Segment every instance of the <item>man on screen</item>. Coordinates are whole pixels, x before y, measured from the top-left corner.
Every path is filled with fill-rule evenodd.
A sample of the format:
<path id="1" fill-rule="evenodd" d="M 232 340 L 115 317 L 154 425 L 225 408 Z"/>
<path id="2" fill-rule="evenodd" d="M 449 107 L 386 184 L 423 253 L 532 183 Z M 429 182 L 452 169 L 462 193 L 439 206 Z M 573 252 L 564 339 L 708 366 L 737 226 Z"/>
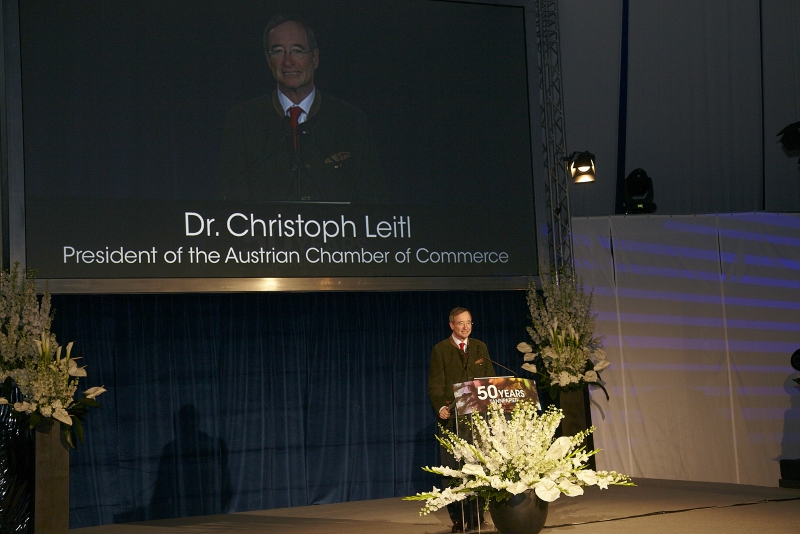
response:
<path id="1" fill-rule="evenodd" d="M 229 112 L 224 129 L 220 162 L 220 196 L 226 200 L 257 201 L 298 201 L 376 203 L 384 200 L 384 187 L 376 153 L 364 114 L 356 108 L 317 89 L 314 83 L 314 74 L 319 65 L 320 53 L 313 30 L 299 19 L 278 14 L 271 19 L 264 31 L 263 42 L 270 68 L 278 87 L 271 93 L 236 106 Z"/>
<path id="2" fill-rule="evenodd" d="M 452 332 L 451 336 L 435 345 L 432 349 L 428 383 L 428 394 L 439 423 L 448 430 L 458 433 L 462 438 L 469 439 L 468 426 L 461 424 L 456 428 L 454 409 L 455 400 L 453 388 L 453 384 L 467 381 L 477 378 L 494 376 L 495 372 L 484 343 L 476 339 L 469 339 L 473 324 L 470 312 L 466 308 L 456 307 L 449 313 L 449 325 Z M 470 501 L 462 506 L 461 502 L 448 505 L 448 511 L 453 524 L 452 532 L 464 532 L 465 525 L 468 530 L 477 528 L 479 520 L 483 524 L 483 504 Z M 455 459 L 444 447 L 440 447 L 442 465 L 457 468 Z"/>

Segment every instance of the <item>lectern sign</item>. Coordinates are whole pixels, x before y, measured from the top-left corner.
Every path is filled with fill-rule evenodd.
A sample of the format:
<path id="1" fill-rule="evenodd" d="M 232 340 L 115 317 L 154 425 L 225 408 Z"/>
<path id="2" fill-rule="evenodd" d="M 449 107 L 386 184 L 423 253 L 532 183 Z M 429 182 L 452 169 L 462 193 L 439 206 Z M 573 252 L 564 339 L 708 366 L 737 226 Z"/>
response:
<path id="1" fill-rule="evenodd" d="M 481 378 L 466 382 L 457 383 L 453 385 L 456 404 L 456 410 L 459 415 L 464 415 L 474 412 L 484 412 L 490 404 L 502 404 L 505 411 L 512 411 L 516 403 L 523 401 L 539 404 L 538 394 L 534 380 L 529 379 L 502 377 L 490 377 L 488 378 Z"/>

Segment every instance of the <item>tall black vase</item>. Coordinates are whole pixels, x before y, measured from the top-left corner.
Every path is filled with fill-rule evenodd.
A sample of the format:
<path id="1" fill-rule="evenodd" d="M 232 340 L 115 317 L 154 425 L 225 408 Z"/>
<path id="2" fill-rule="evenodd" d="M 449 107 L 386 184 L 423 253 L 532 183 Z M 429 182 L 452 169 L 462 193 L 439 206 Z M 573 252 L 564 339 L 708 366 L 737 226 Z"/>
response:
<path id="1" fill-rule="evenodd" d="M 10 405 L 0 405 L 0 532 L 20 534 L 33 532 L 33 500 L 35 473 L 35 448 L 33 431 L 29 430 L 27 419 L 14 416 Z M 21 399 L 19 390 L 15 387 L 9 400 L 13 403 Z"/>
<path id="2" fill-rule="evenodd" d="M 592 426 L 590 406 L 590 398 L 588 388 L 582 388 L 582 389 L 570 391 L 561 391 L 558 398 L 558 404 L 564 414 L 564 418 L 561 423 L 560 432 L 561 436 L 573 436 L 582 431 L 586 430 Z M 586 439 L 585 443 L 587 450 L 592 451 L 594 447 L 593 435 L 590 434 Z M 596 469 L 595 458 L 593 455 L 589 460 L 588 464 L 591 469 Z"/>

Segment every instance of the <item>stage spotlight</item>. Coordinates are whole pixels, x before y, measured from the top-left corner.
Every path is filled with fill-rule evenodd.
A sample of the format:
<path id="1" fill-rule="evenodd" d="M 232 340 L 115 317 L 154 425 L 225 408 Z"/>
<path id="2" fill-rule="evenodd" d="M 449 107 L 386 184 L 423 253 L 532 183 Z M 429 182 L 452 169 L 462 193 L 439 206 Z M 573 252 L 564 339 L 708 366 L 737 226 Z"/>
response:
<path id="1" fill-rule="evenodd" d="M 574 152 L 568 159 L 570 172 L 573 179 L 574 183 L 578 183 L 595 182 L 595 163 L 594 165 L 595 156 L 589 152 Z"/>
<path id="2" fill-rule="evenodd" d="M 626 177 L 624 187 L 624 214 L 634 214 L 655 213 L 657 206 L 653 201 L 654 196 L 652 180 L 643 169 L 637 168 Z"/>
<path id="3" fill-rule="evenodd" d="M 787 126 L 780 131 L 777 135 L 782 136 L 779 142 L 785 154 L 790 157 L 800 156 L 800 121 Z M 800 158 L 797 163 L 800 164 Z"/>

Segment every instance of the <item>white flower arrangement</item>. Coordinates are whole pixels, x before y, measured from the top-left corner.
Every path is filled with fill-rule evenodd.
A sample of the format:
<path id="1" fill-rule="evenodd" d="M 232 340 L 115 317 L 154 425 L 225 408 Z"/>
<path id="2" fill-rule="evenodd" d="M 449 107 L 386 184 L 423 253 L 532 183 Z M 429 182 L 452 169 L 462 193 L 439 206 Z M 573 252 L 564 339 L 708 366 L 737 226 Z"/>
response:
<path id="1" fill-rule="evenodd" d="M 85 391 L 82 399 L 74 400 L 79 378 L 88 376 L 85 367 L 78 366 L 77 359 L 71 356 L 72 342 L 66 346 L 65 357 L 49 329 L 52 320 L 49 295 L 46 291 L 40 302 L 36 294 L 33 278 L 29 275 L 20 281 L 19 269 L 16 265 L 12 270 L 0 273 L 0 378 L 3 382 L 0 400 L 0 405 L 9 405 L 16 385 L 22 399 L 12 404 L 14 412 L 27 417 L 29 427 L 34 428 L 44 421 L 58 421 L 66 441 L 74 449 L 78 441 L 83 441 L 82 422 L 90 407 L 101 407 L 95 398 L 107 390 L 102 387 L 93 387 Z"/>
<path id="2" fill-rule="evenodd" d="M 52 321 L 49 294 L 46 290 L 41 300 L 37 298 L 35 281 L 32 275 L 22 276 L 17 263 L 10 271 L 0 271 L 0 370 L 22 369 L 25 365 L 25 360 L 39 356 L 35 341 L 40 339 L 43 332 L 48 332 Z"/>
<path id="3" fill-rule="evenodd" d="M 594 471 L 587 468 L 587 460 L 599 451 L 587 451 L 581 444 L 595 427 L 570 437 L 553 438 L 563 416 L 561 410 L 552 406 L 540 415 L 533 403 L 519 402 L 508 419 L 499 405 L 490 405 L 486 417 L 476 416 L 472 419 L 474 444 L 442 428 L 444 436 L 436 438 L 462 465 L 461 469 L 454 469 L 443 466 L 422 468 L 429 472 L 453 478 L 453 486 L 441 490 L 435 487 L 431 492 L 419 493 L 404 499 L 427 501 L 419 514 L 424 515 L 457 501 L 479 496 L 488 504 L 489 500 L 501 501 L 531 489 L 542 500 L 552 502 L 564 494 L 570 497 L 582 495 L 586 486 L 597 486 L 604 490 L 610 485 L 634 485 L 626 475 L 611 471 Z"/>
<path id="4" fill-rule="evenodd" d="M 591 384 L 600 387 L 608 395 L 598 373 L 609 366 L 605 352 L 601 347 L 602 337 L 594 338 L 595 316 L 592 311 L 592 293 L 586 294 L 582 285 L 567 277 L 542 277 L 542 296 L 537 292 L 535 286 L 531 285 L 528 290 L 527 298 L 532 324 L 527 330 L 536 347 L 524 342 L 517 345 L 517 349 L 524 355 L 523 369 L 539 375 L 540 387 L 549 386 L 551 399 L 557 397 L 561 390 L 576 390 Z"/>

